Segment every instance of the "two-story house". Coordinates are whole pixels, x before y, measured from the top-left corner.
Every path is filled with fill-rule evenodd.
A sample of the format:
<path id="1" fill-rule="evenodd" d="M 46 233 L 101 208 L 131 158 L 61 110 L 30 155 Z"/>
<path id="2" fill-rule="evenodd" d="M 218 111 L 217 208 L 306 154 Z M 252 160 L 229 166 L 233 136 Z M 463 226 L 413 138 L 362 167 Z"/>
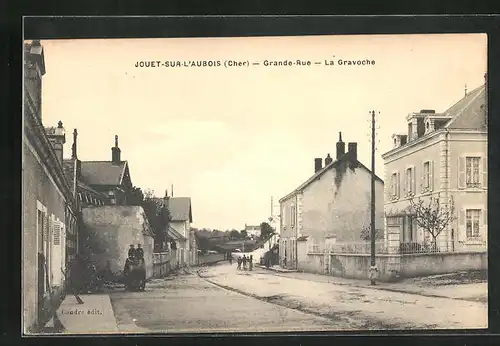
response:
<path id="1" fill-rule="evenodd" d="M 298 242 L 305 241 L 311 246 L 324 249 L 329 243 L 362 242 L 361 236 L 363 229 L 370 226 L 371 214 L 371 180 L 372 172 L 357 159 L 357 143 L 348 143 L 348 153 L 345 152 L 345 145 L 340 134 L 337 145 L 336 160 L 332 159 L 328 153 L 324 161 L 324 166 L 321 158 L 315 158 L 315 173 L 292 192 L 280 199 L 281 228 L 280 243 L 280 259 L 282 266 L 293 269 L 299 269 L 300 257 L 305 256 L 304 251 L 298 251 Z M 376 209 L 376 229 L 383 229 L 383 181 L 376 175 L 375 179 Z"/>
<path id="2" fill-rule="evenodd" d="M 390 182 L 386 187 L 385 209 L 386 217 L 386 238 L 391 248 L 398 248 L 402 244 L 427 244 L 432 241 L 430 233 L 417 226 L 415 214 L 408 211 L 409 199 L 428 201 L 431 196 L 440 198 L 440 207 L 453 213 L 453 218 L 435 240 L 439 251 L 476 250 L 486 250 L 487 232 L 487 118 L 486 76 L 485 84 L 468 93 L 464 97 L 442 113 L 437 113 L 433 110 L 424 110 L 407 115 L 408 129 L 406 134 L 393 134 L 394 148 L 383 155 L 386 180 Z"/>

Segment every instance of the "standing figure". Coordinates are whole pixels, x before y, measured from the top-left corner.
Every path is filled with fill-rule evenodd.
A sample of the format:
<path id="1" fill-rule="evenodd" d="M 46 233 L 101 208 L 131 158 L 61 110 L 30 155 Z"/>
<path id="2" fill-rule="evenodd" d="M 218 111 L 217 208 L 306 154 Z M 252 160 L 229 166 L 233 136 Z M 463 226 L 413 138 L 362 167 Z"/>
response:
<path id="1" fill-rule="evenodd" d="M 230 252 L 228 255 L 229 264 L 232 265 L 232 255 Z"/>
<path id="2" fill-rule="evenodd" d="M 136 254 L 136 250 L 133 244 L 131 244 L 129 249 L 128 252 L 128 258 L 130 259 L 134 259 Z"/>
<path id="3" fill-rule="evenodd" d="M 250 255 L 249 262 L 249 270 L 252 271 L 253 269 L 253 255 Z"/>
<path id="4" fill-rule="evenodd" d="M 242 258 L 243 263 L 243 267 L 245 271 L 247 268 L 247 259 L 246 255 L 243 255 L 243 260 Z"/>
<path id="5" fill-rule="evenodd" d="M 135 251 L 135 257 L 141 261 L 144 261 L 144 251 L 140 243 L 139 245 L 138 243 L 137 248 Z"/>
<path id="6" fill-rule="evenodd" d="M 238 256 L 237 261 L 238 266 L 237 264 L 237 270 L 241 270 L 241 268 L 242 260 L 240 256 L 239 258 Z"/>

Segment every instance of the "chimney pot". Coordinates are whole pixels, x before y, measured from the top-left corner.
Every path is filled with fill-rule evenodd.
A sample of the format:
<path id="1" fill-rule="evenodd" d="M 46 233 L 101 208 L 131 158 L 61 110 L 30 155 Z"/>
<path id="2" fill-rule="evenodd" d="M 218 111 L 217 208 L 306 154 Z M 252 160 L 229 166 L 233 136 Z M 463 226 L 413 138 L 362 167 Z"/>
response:
<path id="1" fill-rule="evenodd" d="M 330 164 L 333 160 L 330 155 L 331 154 L 327 154 L 327 157 L 325 159 L 325 167 Z"/>
<path id="2" fill-rule="evenodd" d="M 315 173 L 316 173 L 322 169 L 322 158 L 315 158 Z"/>
<path id="3" fill-rule="evenodd" d="M 353 161 L 357 161 L 357 143 L 355 142 L 351 142 L 349 143 L 348 144 L 348 151 Z"/>
<path id="4" fill-rule="evenodd" d="M 77 137 L 78 133 L 76 127 L 73 132 L 73 139 L 72 150 L 72 154 L 71 158 L 74 159 L 78 158 L 77 157 Z"/>
<path id="5" fill-rule="evenodd" d="M 120 155 L 121 157 L 121 151 L 119 147 L 118 146 L 118 137 L 119 136 L 115 135 L 115 145 L 116 146 L 112 147 L 112 163 L 115 164 L 120 164 L 121 160 Z"/>
<path id="6" fill-rule="evenodd" d="M 339 133 L 339 140 L 336 145 L 336 159 L 339 160 L 345 153 L 345 144 L 342 140 L 342 135 L 340 131 Z"/>

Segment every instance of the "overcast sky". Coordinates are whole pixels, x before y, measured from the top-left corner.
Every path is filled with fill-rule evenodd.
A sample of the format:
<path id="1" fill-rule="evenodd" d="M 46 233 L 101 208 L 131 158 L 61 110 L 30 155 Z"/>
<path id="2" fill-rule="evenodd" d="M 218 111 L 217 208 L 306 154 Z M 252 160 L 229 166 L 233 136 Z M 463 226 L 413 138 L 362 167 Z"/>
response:
<path id="1" fill-rule="evenodd" d="M 192 197 L 194 226 L 224 229 L 242 229 L 245 223 L 258 224 L 269 217 L 271 195 L 276 201 L 290 192 L 314 173 L 314 157 L 335 156 L 335 144 L 340 130 L 345 142 L 358 141 L 358 158 L 370 168 L 370 109 L 378 111 L 378 144 L 376 173 L 384 179 L 381 154 L 391 149 L 390 135 L 407 131 L 405 116 L 410 112 L 426 109 L 443 111 L 464 96 L 464 84 L 470 90 L 482 84 L 486 66 L 486 35 L 473 35 L 322 36 L 275 38 L 218 38 L 206 39 L 62 40 L 44 41 L 46 72 L 43 82 L 43 121 L 45 126 L 54 126 L 61 119 L 66 129 L 65 157 L 70 156 L 73 129 L 78 128 L 78 155 L 81 160 L 110 160 L 115 133 L 118 137 L 122 160 L 129 161 L 132 183 L 144 189 L 153 189 L 159 197 L 174 184 L 174 197 L 187 196 Z M 136 61 L 169 61 L 234 60 L 249 61 L 251 66 L 235 68 L 215 67 L 135 68 Z M 266 60 L 318 60 L 322 65 L 281 67 L 266 67 L 261 64 Z M 370 59 L 375 61 L 375 66 L 324 66 L 324 60 Z"/>

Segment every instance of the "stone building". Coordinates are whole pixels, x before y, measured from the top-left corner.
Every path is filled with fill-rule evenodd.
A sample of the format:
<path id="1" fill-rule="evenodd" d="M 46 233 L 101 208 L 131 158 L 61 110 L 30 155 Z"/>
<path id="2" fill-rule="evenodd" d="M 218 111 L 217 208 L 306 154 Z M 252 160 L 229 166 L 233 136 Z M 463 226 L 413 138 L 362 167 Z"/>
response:
<path id="1" fill-rule="evenodd" d="M 78 253 L 78 236 L 79 206 L 71 188 L 71 183 L 67 180 L 63 170 L 63 146 L 65 142 L 65 131 L 61 121 L 54 127 L 44 127 L 41 108 L 42 102 L 42 78 L 45 73 L 44 51 L 39 41 L 24 44 L 24 98 L 23 121 L 22 186 L 23 211 L 22 236 L 22 274 L 23 326 L 25 332 L 33 332 L 44 325 L 58 300 L 64 293 L 69 265 Z"/>
<path id="2" fill-rule="evenodd" d="M 329 153 L 324 161 L 320 158 L 315 159 L 314 174 L 292 192 L 280 199 L 281 217 L 280 248 L 280 259 L 283 266 L 292 269 L 298 269 L 308 261 L 308 253 L 322 251 L 334 243 L 362 242 L 362 236 L 363 228 L 370 227 L 371 179 L 372 172 L 357 159 L 357 143 L 348 143 L 348 153 L 345 152 L 345 145 L 340 134 L 336 147 L 336 159 L 331 158 Z M 376 175 L 376 228 L 382 230 L 384 226 L 383 209 L 383 181 Z"/>

